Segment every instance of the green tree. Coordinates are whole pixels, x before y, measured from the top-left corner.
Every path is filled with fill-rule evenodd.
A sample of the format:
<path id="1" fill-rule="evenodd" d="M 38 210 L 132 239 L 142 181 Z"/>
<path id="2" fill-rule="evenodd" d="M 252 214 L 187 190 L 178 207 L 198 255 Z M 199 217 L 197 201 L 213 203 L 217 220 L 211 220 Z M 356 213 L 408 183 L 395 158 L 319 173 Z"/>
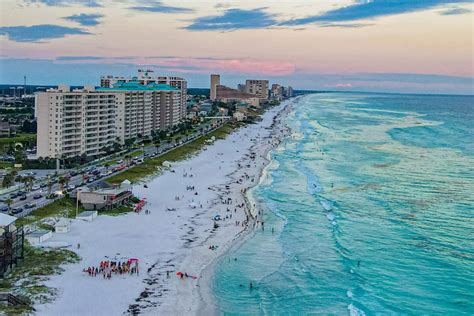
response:
<path id="1" fill-rule="evenodd" d="M 128 154 L 124 156 L 125 161 L 127 165 L 129 165 L 131 158 L 132 157 Z"/>
<path id="2" fill-rule="evenodd" d="M 49 176 L 48 177 L 47 184 L 48 190 L 48 194 L 51 194 L 53 184 Z"/>
<path id="3" fill-rule="evenodd" d="M 2 183 L 2 187 L 7 188 L 13 185 L 17 172 L 14 170 L 4 176 Z"/>
<path id="4" fill-rule="evenodd" d="M 30 191 L 34 182 L 34 179 L 36 179 L 32 176 L 25 176 L 27 177 L 22 177 L 22 182 L 25 186 L 26 191 Z"/>
<path id="5" fill-rule="evenodd" d="M 13 202 L 14 201 L 10 198 L 7 198 L 5 202 L 8 207 L 8 213 L 11 214 L 11 206 Z"/>
<path id="6" fill-rule="evenodd" d="M 58 181 L 59 185 L 60 183 L 61 192 L 63 192 L 65 187 L 67 187 L 67 186 L 69 182 L 69 178 L 67 177 L 60 177 Z"/>

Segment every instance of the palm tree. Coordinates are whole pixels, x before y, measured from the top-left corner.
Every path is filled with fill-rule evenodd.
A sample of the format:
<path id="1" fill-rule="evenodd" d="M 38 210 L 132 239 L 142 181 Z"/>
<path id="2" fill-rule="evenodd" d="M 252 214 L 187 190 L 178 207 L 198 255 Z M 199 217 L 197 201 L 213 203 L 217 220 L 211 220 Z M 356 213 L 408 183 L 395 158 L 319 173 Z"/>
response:
<path id="1" fill-rule="evenodd" d="M 131 158 L 132 157 L 128 154 L 124 156 L 124 158 L 126 162 L 127 165 L 129 165 Z"/>
<path id="2" fill-rule="evenodd" d="M 34 182 L 35 178 L 32 176 L 27 176 L 25 180 L 24 179 L 25 183 L 25 186 L 27 191 L 30 191 Z"/>
<path id="3" fill-rule="evenodd" d="M 63 192 L 65 187 L 67 186 L 69 182 L 69 178 L 65 177 L 60 177 L 58 181 L 59 185 L 60 183 L 61 192 Z"/>
<path id="4" fill-rule="evenodd" d="M 9 215 L 11 212 L 11 206 L 13 202 L 13 200 L 11 198 L 7 198 L 5 202 L 8 207 L 8 209 Z"/>
<path id="5" fill-rule="evenodd" d="M 50 178 L 48 177 L 47 185 L 48 189 L 48 194 L 51 194 L 51 192 L 53 184 Z"/>
<path id="6" fill-rule="evenodd" d="M 15 169 L 4 176 L 2 183 L 2 187 L 6 188 L 10 187 L 13 183 L 15 179 L 17 172 Z"/>
<path id="7" fill-rule="evenodd" d="M 19 182 L 21 182 L 24 186 L 26 191 L 28 191 L 28 185 L 29 179 L 28 181 L 28 176 L 19 176 L 18 178 Z"/>

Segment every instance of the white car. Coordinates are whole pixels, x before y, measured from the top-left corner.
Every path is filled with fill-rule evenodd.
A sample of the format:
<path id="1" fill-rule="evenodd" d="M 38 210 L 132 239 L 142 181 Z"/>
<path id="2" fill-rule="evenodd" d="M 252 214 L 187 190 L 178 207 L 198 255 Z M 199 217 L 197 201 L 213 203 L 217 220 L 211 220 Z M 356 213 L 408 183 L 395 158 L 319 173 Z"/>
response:
<path id="1" fill-rule="evenodd" d="M 39 189 L 41 188 L 40 185 L 34 185 L 31 187 L 32 191 L 40 190 Z"/>

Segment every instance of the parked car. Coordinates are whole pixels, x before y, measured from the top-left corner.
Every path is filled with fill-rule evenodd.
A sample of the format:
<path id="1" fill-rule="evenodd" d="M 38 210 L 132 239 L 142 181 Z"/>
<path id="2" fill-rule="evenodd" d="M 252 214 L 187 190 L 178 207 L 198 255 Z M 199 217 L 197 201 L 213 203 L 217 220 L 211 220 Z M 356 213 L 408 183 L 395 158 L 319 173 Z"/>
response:
<path id="1" fill-rule="evenodd" d="M 23 196 L 20 196 L 19 200 L 26 200 L 27 198 L 27 196 L 25 195 L 21 195 Z"/>
<path id="2" fill-rule="evenodd" d="M 70 192 L 71 191 L 75 189 L 76 188 L 75 185 L 69 185 L 66 187 L 66 191 Z"/>
<path id="3" fill-rule="evenodd" d="M 21 207 L 17 207 L 19 208 L 13 208 L 12 211 L 13 214 L 19 214 L 23 212 L 23 208 Z"/>
<path id="4" fill-rule="evenodd" d="M 34 206 L 32 204 L 26 203 L 26 205 L 25 203 L 23 207 L 26 209 L 32 208 Z"/>
<path id="5" fill-rule="evenodd" d="M 19 195 L 17 192 L 12 193 L 10 194 L 10 198 L 13 199 L 17 198 Z"/>
<path id="6" fill-rule="evenodd" d="M 39 193 L 37 193 L 33 195 L 33 198 L 35 199 L 39 199 L 43 196 Z"/>
<path id="7" fill-rule="evenodd" d="M 9 207 L 6 205 L 2 205 L 4 206 L 0 206 L 0 212 L 8 212 L 9 211 Z"/>
<path id="8" fill-rule="evenodd" d="M 31 191 L 35 191 L 40 189 L 41 188 L 40 185 L 33 185 L 31 189 L 33 190 Z"/>
<path id="9" fill-rule="evenodd" d="M 72 177 L 73 177 L 77 175 L 78 173 L 76 171 L 72 171 L 68 174 Z"/>
<path id="10" fill-rule="evenodd" d="M 41 183 L 40 186 L 40 188 L 44 188 L 48 186 L 47 183 Z"/>

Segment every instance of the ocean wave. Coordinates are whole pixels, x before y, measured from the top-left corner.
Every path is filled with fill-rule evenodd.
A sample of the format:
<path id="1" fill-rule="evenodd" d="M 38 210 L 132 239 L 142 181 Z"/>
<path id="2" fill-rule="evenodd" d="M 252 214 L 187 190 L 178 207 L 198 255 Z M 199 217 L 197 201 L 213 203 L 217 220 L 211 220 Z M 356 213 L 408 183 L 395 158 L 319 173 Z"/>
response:
<path id="1" fill-rule="evenodd" d="M 347 308 L 349 311 L 350 316 L 364 316 L 366 315 L 365 312 L 360 309 L 356 308 L 352 303 L 348 305 Z"/>

